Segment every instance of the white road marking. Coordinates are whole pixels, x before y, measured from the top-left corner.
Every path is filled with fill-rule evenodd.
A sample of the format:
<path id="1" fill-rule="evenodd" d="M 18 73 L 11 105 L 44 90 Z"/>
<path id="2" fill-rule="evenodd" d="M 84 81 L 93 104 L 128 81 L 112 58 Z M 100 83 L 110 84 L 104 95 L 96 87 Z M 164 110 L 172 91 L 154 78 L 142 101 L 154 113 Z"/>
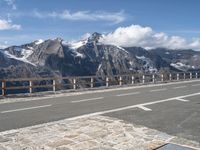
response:
<path id="1" fill-rule="evenodd" d="M 182 98 L 176 98 L 176 100 L 185 102 L 189 102 L 190 101 Z"/>
<path id="2" fill-rule="evenodd" d="M 44 105 L 40 106 L 30 107 L 18 109 L 4 111 L 0 112 L 3 114 L 4 113 L 8 113 L 13 112 L 22 111 L 34 109 L 42 108 L 46 107 L 50 107 L 53 105 Z"/>
<path id="3" fill-rule="evenodd" d="M 200 84 L 195 84 L 191 86 L 194 86 L 192 87 L 200 86 Z"/>
<path id="4" fill-rule="evenodd" d="M 140 94 L 140 92 L 134 92 L 130 93 L 126 93 L 117 95 L 115 96 L 121 97 L 122 96 L 126 96 L 133 95 Z"/>
<path id="5" fill-rule="evenodd" d="M 90 101 L 99 100 L 105 98 L 103 97 L 98 97 L 94 98 L 86 99 L 79 100 L 71 101 L 71 103 L 76 103 Z"/>
<path id="6" fill-rule="evenodd" d="M 145 107 L 141 105 L 138 105 L 138 109 L 139 108 L 145 111 L 152 111 L 152 109 Z"/>
<path id="7" fill-rule="evenodd" d="M 173 87 L 172 89 L 179 89 L 187 87 L 188 86 L 181 86 L 177 87 Z"/>
<path id="8" fill-rule="evenodd" d="M 156 92 L 168 90 L 165 88 L 161 89 L 150 90 L 150 92 Z"/>
<path id="9" fill-rule="evenodd" d="M 192 93 L 194 94 L 190 94 L 182 96 L 175 97 L 167 99 L 155 101 L 151 102 L 143 103 L 135 105 L 123 107 L 118 108 L 104 111 L 97 112 L 93 113 L 80 116 L 74 117 L 73 116 L 72 120 L 75 119 L 80 118 L 93 116 L 98 115 L 103 115 L 103 114 L 115 112 L 129 109 L 136 108 L 139 106 L 142 106 L 140 105 L 145 106 L 154 104 L 170 101 L 175 101 L 178 97 L 178 99 L 180 98 L 184 98 L 194 96 L 200 95 L 200 93 Z"/>
<path id="10" fill-rule="evenodd" d="M 99 115 L 103 115 L 103 114 L 115 112 L 129 109 L 136 108 L 141 105 L 143 106 L 155 104 L 169 101 L 175 101 L 175 99 L 180 98 L 184 98 L 194 96 L 200 95 L 200 93 L 194 93 L 192 94 L 191 94 L 180 96 L 167 99 L 155 101 L 146 103 L 139 104 L 130 106 L 122 107 L 114 109 L 103 111 L 92 113 L 83 115 L 70 118 L 66 119 L 68 120 L 72 120 L 79 119 L 83 118 L 88 117 Z"/>
<path id="11" fill-rule="evenodd" d="M 199 93 L 195 93 L 182 96 L 176 97 L 177 98 L 184 98 L 189 97 L 196 96 L 200 95 L 200 91 Z"/>

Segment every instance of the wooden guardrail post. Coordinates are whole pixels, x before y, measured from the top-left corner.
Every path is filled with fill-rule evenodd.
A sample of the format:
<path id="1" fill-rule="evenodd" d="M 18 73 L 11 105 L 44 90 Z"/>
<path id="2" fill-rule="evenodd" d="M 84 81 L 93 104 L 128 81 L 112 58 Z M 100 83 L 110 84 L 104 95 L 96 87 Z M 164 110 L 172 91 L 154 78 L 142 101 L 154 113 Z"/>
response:
<path id="1" fill-rule="evenodd" d="M 190 79 L 192 79 L 192 73 L 190 73 Z"/>
<path id="2" fill-rule="evenodd" d="M 131 78 L 132 79 L 131 83 L 134 84 L 134 81 L 135 79 L 133 75 Z"/>
<path id="3" fill-rule="evenodd" d="M 161 74 L 161 79 L 162 83 L 164 80 L 164 76 L 165 75 Z"/>
<path id="4" fill-rule="evenodd" d="M 2 96 L 6 96 L 6 81 L 4 79 L 2 82 Z"/>
<path id="5" fill-rule="evenodd" d="M 142 78 L 142 82 L 144 85 L 145 81 L 145 75 L 143 75 Z"/>
<path id="6" fill-rule="evenodd" d="M 56 89 L 56 80 L 54 78 L 53 83 L 53 90 L 55 93 Z"/>
<path id="7" fill-rule="evenodd" d="M 152 78 L 152 82 L 155 83 L 155 75 L 153 73 Z"/>
<path id="8" fill-rule="evenodd" d="M 73 88 L 75 91 L 76 87 L 76 78 L 74 78 L 73 81 Z"/>
<path id="9" fill-rule="evenodd" d="M 120 76 L 119 79 L 119 85 L 122 86 L 122 76 Z"/>
<path id="10" fill-rule="evenodd" d="M 91 88 L 95 87 L 94 86 L 94 78 L 91 78 Z"/>
<path id="11" fill-rule="evenodd" d="M 110 86 L 109 85 L 109 79 L 110 78 L 106 77 L 106 87 Z"/>
<path id="12" fill-rule="evenodd" d="M 177 80 L 179 80 L 179 73 L 177 73 Z"/>
<path id="13" fill-rule="evenodd" d="M 30 94 L 33 93 L 33 84 L 31 80 L 29 82 L 29 92 Z"/>

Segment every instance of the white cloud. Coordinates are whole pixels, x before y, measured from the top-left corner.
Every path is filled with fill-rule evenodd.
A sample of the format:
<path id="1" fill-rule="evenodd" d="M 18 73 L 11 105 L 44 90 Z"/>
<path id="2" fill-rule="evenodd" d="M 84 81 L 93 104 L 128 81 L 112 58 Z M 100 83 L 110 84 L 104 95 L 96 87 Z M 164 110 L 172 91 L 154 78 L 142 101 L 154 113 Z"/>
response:
<path id="1" fill-rule="evenodd" d="M 104 35 L 100 42 L 102 42 L 106 44 L 112 44 L 120 46 L 128 47 L 135 46 L 143 47 L 147 49 L 149 49 L 161 47 L 173 49 L 191 49 L 200 50 L 200 38 L 194 38 L 190 40 L 188 40 L 182 37 L 178 36 L 169 36 L 165 33 L 161 32 L 156 32 L 150 27 L 143 27 L 139 25 L 130 25 L 132 26 L 125 27 L 121 27 L 117 28 L 114 32 Z"/>
<path id="2" fill-rule="evenodd" d="M 86 33 L 80 37 L 82 38 L 80 39 L 88 39 L 91 35 L 91 33 Z"/>
<path id="3" fill-rule="evenodd" d="M 84 11 L 70 12 L 69 10 L 65 10 L 62 12 L 48 12 L 50 13 L 44 12 L 34 11 L 34 16 L 40 18 L 57 18 L 65 20 L 82 21 L 107 21 L 116 24 L 123 22 L 125 20 L 125 16 L 124 11 L 115 12 L 97 11 L 94 12 L 90 11 Z"/>
<path id="4" fill-rule="evenodd" d="M 21 29 L 21 25 L 14 24 L 13 25 L 11 20 L 1 20 L 0 18 L 0 30 L 8 30 L 12 29 L 17 30 Z"/>
<path id="5" fill-rule="evenodd" d="M 4 0 L 7 4 L 7 5 L 11 6 L 13 10 L 16 10 L 17 8 L 15 2 L 15 0 Z"/>

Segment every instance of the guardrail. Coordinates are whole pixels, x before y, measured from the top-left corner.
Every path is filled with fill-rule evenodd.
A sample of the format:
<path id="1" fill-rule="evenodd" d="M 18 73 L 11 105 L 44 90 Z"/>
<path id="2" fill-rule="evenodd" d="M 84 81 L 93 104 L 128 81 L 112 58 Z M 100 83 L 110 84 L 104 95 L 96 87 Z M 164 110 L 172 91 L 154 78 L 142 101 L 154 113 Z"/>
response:
<path id="1" fill-rule="evenodd" d="M 50 91 L 67 90 L 71 89 L 75 90 L 83 88 L 92 88 L 104 86 L 105 87 L 114 86 L 118 85 L 119 86 L 128 85 L 153 83 L 154 84 L 160 82 L 165 82 L 183 80 L 188 80 L 196 78 L 200 78 L 200 73 L 196 72 L 188 72 L 190 73 L 183 72 L 185 73 L 153 74 L 138 74 L 140 73 L 134 74 L 125 75 L 105 76 L 106 77 L 95 76 L 72 77 L 48 78 L 37 78 L 15 79 L 7 79 L 1 80 L 0 85 L 0 95 L 5 96 L 10 94 L 25 93 L 29 93 L 31 94 L 36 92 L 45 91 Z"/>

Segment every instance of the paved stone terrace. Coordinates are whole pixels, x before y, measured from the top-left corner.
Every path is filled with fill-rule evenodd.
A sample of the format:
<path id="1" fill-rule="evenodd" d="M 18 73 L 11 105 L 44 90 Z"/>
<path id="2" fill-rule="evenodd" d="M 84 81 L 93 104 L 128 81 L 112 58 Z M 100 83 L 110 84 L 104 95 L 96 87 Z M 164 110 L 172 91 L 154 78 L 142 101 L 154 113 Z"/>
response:
<path id="1" fill-rule="evenodd" d="M 2 132 L 0 134 L 0 150 L 41 150 L 39 149 L 48 150 L 110 150 L 151 150 L 171 141 L 176 143 L 199 147 L 198 143 L 177 138 L 155 130 L 149 129 L 145 127 L 133 125 L 125 122 L 121 120 L 104 116 L 90 116 L 92 117 L 87 117 L 71 119 L 68 119 L 51 123 L 43 124 L 35 126 L 14 130 Z"/>

